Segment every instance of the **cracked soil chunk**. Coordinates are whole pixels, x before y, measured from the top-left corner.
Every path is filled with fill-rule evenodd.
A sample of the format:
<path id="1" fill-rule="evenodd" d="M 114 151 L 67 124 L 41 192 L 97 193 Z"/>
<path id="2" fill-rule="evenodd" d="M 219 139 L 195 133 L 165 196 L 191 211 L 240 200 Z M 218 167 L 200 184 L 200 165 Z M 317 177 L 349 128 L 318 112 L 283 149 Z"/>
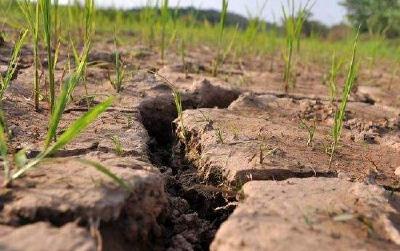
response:
<path id="1" fill-rule="evenodd" d="M 400 245 L 400 203 L 398 195 L 392 194 L 377 186 L 351 182 L 335 178 L 308 178 L 306 179 L 291 179 L 279 182 L 271 181 L 255 181 L 245 184 L 243 188 L 244 200 L 219 230 L 211 247 L 212 251 L 257 250 L 268 250 L 281 251 L 294 250 L 298 251 L 319 250 L 400 250 Z"/>
<path id="2" fill-rule="evenodd" d="M 25 221 L 49 220 L 59 224 L 63 224 L 78 219 L 87 220 L 91 218 L 101 220 L 105 222 L 115 220 L 124 212 L 126 217 L 144 231 L 151 229 L 156 222 L 156 218 L 160 214 L 166 203 L 163 181 L 158 171 L 150 164 L 136 160 L 130 157 L 123 158 L 110 154 L 93 152 L 84 157 L 103 164 L 111 171 L 132 185 L 132 193 L 118 186 L 114 182 L 92 167 L 84 165 L 72 158 L 59 158 L 42 164 L 36 169 L 27 174 L 25 178 L 16 181 L 12 189 L 0 198 L 4 208 L 0 211 L 0 221 L 4 224 L 17 225 Z"/>
<path id="3" fill-rule="evenodd" d="M 45 250 L 60 251 L 70 250 L 79 251 L 96 251 L 96 247 L 95 240 L 90 236 L 89 232 L 73 223 L 68 224 L 60 228 L 54 227 L 47 223 L 37 223 L 30 225 L 24 226 L 16 229 L 12 229 L 8 227 L 0 226 L 0 250 L 5 251 L 41 251 Z M 3 233 L 2 229 L 6 229 Z"/>
<path id="4" fill-rule="evenodd" d="M 374 176 L 373 181 L 379 184 L 395 187 L 398 181 L 394 174 L 395 168 L 400 165 L 400 156 L 397 149 L 387 144 L 390 139 L 398 138 L 398 128 L 390 126 L 387 121 L 396 116 L 395 112 L 376 106 L 353 102 L 349 104 L 349 111 L 346 119 L 359 121 L 360 126 L 354 127 L 345 122 L 340 147 L 330 168 L 327 147 L 332 142 L 330 138 L 334 112 L 329 102 L 323 102 L 316 100 L 298 100 L 291 98 L 281 98 L 271 95 L 243 95 L 227 109 L 209 109 L 187 110 L 183 112 L 183 124 L 176 120 L 178 135 L 188 134 L 186 139 L 181 138 L 181 142 L 186 144 L 187 156 L 205 177 L 214 180 L 222 180 L 232 185 L 239 185 L 252 180 L 267 180 L 272 179 L 279 180 L 294 177 L 333 176 L 337 173 L 345 173 L 353 179 L 363 181 L 369 178 L 372 172 Z M 308 131 L 302 127 L 302 122 L 312 125 L 311 119 L 316 119 L 316 131 L 311 144 L 307 147 Z M 373 131 L 374 143 L 370 143 L 365 140 L 360 142 L 354 141 L 355 135 L 361 134 L 366 135 L 368 131 Z M 371 115 L 371 120 L 365 120 L 366 114 Z"/>

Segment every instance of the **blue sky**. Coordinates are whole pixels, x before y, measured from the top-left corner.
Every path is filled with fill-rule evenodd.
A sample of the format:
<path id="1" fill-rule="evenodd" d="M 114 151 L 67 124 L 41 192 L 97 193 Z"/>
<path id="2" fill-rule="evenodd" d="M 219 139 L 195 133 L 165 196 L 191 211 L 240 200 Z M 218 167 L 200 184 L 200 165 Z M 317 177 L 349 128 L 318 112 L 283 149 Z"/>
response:
<path id="1" fill-rule="evenodd" d="M 340 0 L 315 0 L 316 2 L 312 11 L 313 13 L 313 19 L 319 20 L 326 24 L 330 25 L 339 23 L 345 20 L 345 9 L 339 5 Z M 265 0 L 229 0 L 229 10 L 243 15 L 247 16 L 247 10 L 248 8 L 254 15 Z M 179 2 L 181 6 L 192 6 L 206 8 L 220 9 L 221 1 L 219 0 L 170 0 L 171 6 L 176 6 Z M 286 3 L 286 0 L 268 0 L 266 8 L 262 16 L 269 21 L 274 21 L 274 19 L 278 21 L 281 19 L 281 4 L 282 2 Z M 98 5 L 110 7 L 119 7 L 123 8 L 136 7 L 145 4 L 147 0 L 95 0 Z M 308 0 L 294 0 L 296 4 L 304 3 Z M 68 2 L 68 0 L 62 0 L 59 2 Z M 156 0 L 153 0 L 154 3 Z"/>

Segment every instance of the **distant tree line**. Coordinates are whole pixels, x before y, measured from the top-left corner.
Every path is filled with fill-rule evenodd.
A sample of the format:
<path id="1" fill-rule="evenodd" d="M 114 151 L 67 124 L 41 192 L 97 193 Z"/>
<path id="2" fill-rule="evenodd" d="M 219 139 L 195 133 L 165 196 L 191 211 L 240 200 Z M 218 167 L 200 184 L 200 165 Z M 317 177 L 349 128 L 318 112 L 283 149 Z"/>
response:
<path id="1" fill-rule="evenodd" d="M 356 27 L 360 26 L 361 32 L 367 32 L 371 34 L 380 35 L 390 38 L 392 38 L 400 36 L 400 0 L 344 0 L 341 4 L 346 8 L 348 13 L 347 15 L 348 19 L 353 26 Z"/>

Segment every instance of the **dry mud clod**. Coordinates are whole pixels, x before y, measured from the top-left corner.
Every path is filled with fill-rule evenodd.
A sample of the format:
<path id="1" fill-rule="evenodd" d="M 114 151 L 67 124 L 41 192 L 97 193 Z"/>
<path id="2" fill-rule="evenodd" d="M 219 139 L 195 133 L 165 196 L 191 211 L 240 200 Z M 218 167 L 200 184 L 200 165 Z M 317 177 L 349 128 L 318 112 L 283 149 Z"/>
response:
<path id="1" fill-rule="evenodd" d="M 398 227 L 400 214 L 400 207 L 398 195 L 393 194 L 377 186 L 351 182 L 335 178 L 309 178 L 305 179 L 291 179 L 279 182 L 271 181 L 255 181 L 245 184 L 243 188 L 243 195 L 244 199 L 239 206 L 219 230 L 211 247 L 212 251 L 239 250 L 275 250 L 279 251 L 292 250 L 398 250 L 400 242 L 400 231 Z"/>

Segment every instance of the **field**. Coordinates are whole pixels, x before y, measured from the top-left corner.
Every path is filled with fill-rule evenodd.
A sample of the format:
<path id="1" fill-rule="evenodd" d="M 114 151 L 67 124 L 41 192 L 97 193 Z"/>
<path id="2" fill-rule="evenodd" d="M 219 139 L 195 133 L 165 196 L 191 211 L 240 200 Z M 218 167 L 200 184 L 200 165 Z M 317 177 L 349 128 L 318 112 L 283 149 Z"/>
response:
<path id="1" fill-rule="evenodd" d="M 348 27 L 340 27 L 327 35 L 302 33 L 307 6 L 292 12 L 286 9 L 284 27 L 267 25 L 256 17 L 250 18 L 246 26 L 229 25 L 229 1 L 222 1 L 223 10 L 214 22 L 199 19 L 196 9 L 190 9 L 183 15 L 166 1 L 161 1 L 159 8 L 152 5 L 133 11 L 97 9 L 92 0 L 85 0 L 84 4 L 65 6 L 46 0 L 36 2 L 0 0 L 0 74 L 0 157 L 0 250 L 10 251 L 41 250 L 67 251 L 72 250 L 389 250 L 400 250 L 400 71 L 400 48 L 397 40 L 360 32 Z"/>

